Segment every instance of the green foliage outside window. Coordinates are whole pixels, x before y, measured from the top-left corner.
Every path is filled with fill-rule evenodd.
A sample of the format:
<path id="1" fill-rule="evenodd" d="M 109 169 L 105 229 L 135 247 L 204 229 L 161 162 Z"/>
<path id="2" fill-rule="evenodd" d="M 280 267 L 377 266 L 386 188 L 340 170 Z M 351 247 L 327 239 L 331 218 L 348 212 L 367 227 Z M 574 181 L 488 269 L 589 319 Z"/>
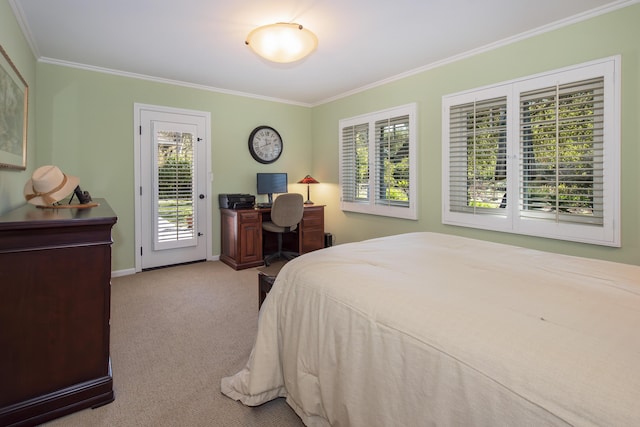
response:
<path id="1" fill-rule="evenodd" d="M 594 119 L 593 92 L 578 92 L 563 96 L 558 103 L 556 115 L 556 99 L 543 98 L 527 103 L 525 112 L 529 121 L 527 142 L 529 154 L 524 157 L 529 166 L 525 171 L 524 195 L 528 201 L 526 205 L 532 209 L 555 210 L 579 214 L 592 214 L 594 183 L 593 177 L 594 163 Z"/>
<path id="2" fill-rule="evenodd" d="M 193 146 L 192 135 L 188 133 L 170 132 L 160 132 L 158 136 L 159 140 L 158 149 L 158 167 L 157 174 L 158 184 L 157 188 L 158 194 L 158 215 L 164 219 L 185 228 L 190 227 L 193 221 Z"/>
<path id="3" fill-rule="evenodd" d="M 356 186 L 355 199 L 368 200 L 369 196 L 369 190 L 368 186 L 369 178 L 369 156 L 368 133 L 367 131 L 356 132 L 355 140 L 356 160 L 356 175 L 355 184 Z"/>
<path id="4" fill-rule="evenodd" d="M 468 123 L 467 165 L 468 187 L 468 205 L 474 207 L 505 208 L 503 201 L 506 188 L 506 110 L 504 106 L 493 106 L 476 112 L 475 116 L 470 116 Z"/>
<path id="5" fill-rule="evenodd" d="M 528 210 L 557 211 L 574 214 L 587 215 L 593 214 L 594 192 L 594 94 L 590 91 L 579 91 L 562 95 L 557 104 L 555 98 L 545 97 L 530 100 L 522 104 L 521 119 L 525 124 L 521 130 L 522 187 L 523 209 Z M 470 115 L 467 121 L 467 147 L 468 207 L 504 208 L 506 200 L 506 115 L 505 107 L 490 107 Z"/>
<path id="6" fill-rule="evenodd" d="M 161 199 L 187 199 L 191 200 L 192 196 L 192 167 L 190 159 L 182 159 L 175 156 L 166 159 L 163 165 L 158 168 L 158 191 Z"/>
<path id="7" fill-rule="evenodd" d="M 379 176 L 382 181 L 379 186 L 380 192 L 380 199 L 407 202 L 409 201 L 409 135 L 408 122 L 394 124 L 383 126 L 379 128 L 379 136 L 380 140 L 378 158 L 381 165 L 382 172 Z"/>

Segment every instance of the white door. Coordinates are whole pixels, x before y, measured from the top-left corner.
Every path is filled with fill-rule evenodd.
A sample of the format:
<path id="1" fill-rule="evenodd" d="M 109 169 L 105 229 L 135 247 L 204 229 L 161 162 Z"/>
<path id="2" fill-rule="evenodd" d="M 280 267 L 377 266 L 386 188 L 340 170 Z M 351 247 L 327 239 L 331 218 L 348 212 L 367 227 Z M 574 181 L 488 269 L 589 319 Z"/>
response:
<path id="1" fill-rule="evenodd" d="M 136 227 L 139 231 L 137 240 L 136 271 L 146 269 L 207 259 L 210 237 L 210 209 L 208 175 L 209 132 L 208 113 L 169 109 L 159 107 L 136 105 L 136 114 L 139 118 L 138 134 L 139 146 L 139 182 L 137 190 Z"/>

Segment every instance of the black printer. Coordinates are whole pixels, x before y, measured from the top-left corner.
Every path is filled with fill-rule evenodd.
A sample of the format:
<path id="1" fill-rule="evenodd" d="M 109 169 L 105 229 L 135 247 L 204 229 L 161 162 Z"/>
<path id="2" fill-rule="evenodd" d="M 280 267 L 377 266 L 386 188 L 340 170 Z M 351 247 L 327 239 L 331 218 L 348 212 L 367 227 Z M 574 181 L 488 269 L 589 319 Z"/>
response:
<path id="1" fill-rule="evenodd" d="M 219 194 L 219 202 L 220 208 L 237 209 L 253 209 L 255 202 L 255 196 L 250 194 L 241 194 Z"/>

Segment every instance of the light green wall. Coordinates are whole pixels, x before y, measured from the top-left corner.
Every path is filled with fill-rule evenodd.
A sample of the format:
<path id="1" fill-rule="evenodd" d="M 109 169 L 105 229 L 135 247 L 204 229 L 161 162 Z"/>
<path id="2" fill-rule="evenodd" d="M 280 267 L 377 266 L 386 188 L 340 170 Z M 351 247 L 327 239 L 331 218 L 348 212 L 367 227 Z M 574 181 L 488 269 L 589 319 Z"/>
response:
<path id="1" fill-rule="evenodd" d="M 29 86 L 28 113 L 27 170 L 14 170 L 0 169 L 0 214 L 24 204 L 23 187 L 32 174 L 36 148 L 36 117 L 34 108 L 36 92 L 36 61 L 28 44 L 24 37 L 18 24 L 14 17 L 13 12 L 7 1 L 0 1 L 0 44 Z"/>
<path id="2" fill-rule="evenodd" d="M 449 233 L 558 252 L 640 265 L 640 131 L 639 127 L 640 85 L 640 5 L 635 5 L 593 19 L 483 53 L 313 108 L 312 123 L 314 177 L 323 183 L 322 188 L 314 189 L 314 201 L 326 204 L 326 229 L 333 233 L 338 244 L 372 237 L 419 230 Z M 617 54 L 622 54 L 622 248 L 612 248 L 441 225 L 441 119 L 441 99 L 443 95 L 512 79 Z M 339 209 L 338 170 L 338 120 L 410 102 L 418 103 L 419 159 L 418 163 L 419 183 L 419 221 L 412 221 L 343 212 Z"/>
<path id="3" fill-rule="evenodd" d="M 38 164 L 56 163 L 64 172 L 80 177 L 82 189 L 89 191 L 94 198 L 106 198 L 118 216 L 118 222 L 113 231 L 113 270 L 133 269 L 135 257 L 134 246 L 134 103 L 152 104 L 211 112 L 213 189 L 211 197 L 213 233 L 211 237 L 214 256 L 220 253 L 220 220 L 217 197 L 218 193 L 255 193 L 255 172 L 289 172 L 290 181 L 297 181 L 309 173 L 311 163 L 310 108 L 237 96 L 48 64 L 40 63 L 37 70 L 39 91 L 37 99 L 38 125 Z M 248 137 L 252 129 L 261 124 L 271 125 L 281 133 L 285 144 L 282 156 L 273 165 L 261 165 L 252 159 L 247 148 Z M 305 192 L 302 185 L 292 184 L 289 191 Z"/>
<path id="4" fill-rule="evenodd" d="M 65 171 L 80 177 L 82 186 L 94 196 L 106 198 L 120 217 L 114 231 L 114 270 L 126 270 L 134 267 L 134 223 L 133 106 L 136 102 L 212 112 L 212 167 L 214 174 L 212 198 L 214 256 L 220 251 L 216 194 L 231 192 L 255 192 L 255 171 L 287 171 L 292 182 L 309 173 L 323 183 L 311 187 L 311 198 L 318 204 L 326 204 L 326 230 L 334 234 L 337 244 L 383 235 L 422 230 L 450 233 L 582 256 L 612 260 L 640 265 L 640 156 L 640 25 L 640 5 L 635 5 L 609 14 L 474 56 L 313 108 L 309 108 L 40 63 L 36 63 L 6 2 L 0 2 L 0 41 L 30 84 L 29 155 L 28 170 L 23 172 L 0 171 L 0 213 L 23 203 L 22 187 L 35 167 L 47 163 L 57 164 Z M 611 248 L 446 226 L 441 225 L 441 97 L 446 94 L 528 75 L 621 53 L 623 68 L 622 132 L 622 249 Z M 338 123 L 340 119 L 403 104 L 417 102 L 419 133 L 419 220 L 413 221 L 342 212 L 339 208 L 338 179 Z M 251 158 L 247 149 L 247 136 L 259 124 L 273 125 L 282 133 L 286 144 L 283 156 L 274 165 L 260 165 Z M 305 186 L 293 184 L 292 191 L 305 192 Z"/>

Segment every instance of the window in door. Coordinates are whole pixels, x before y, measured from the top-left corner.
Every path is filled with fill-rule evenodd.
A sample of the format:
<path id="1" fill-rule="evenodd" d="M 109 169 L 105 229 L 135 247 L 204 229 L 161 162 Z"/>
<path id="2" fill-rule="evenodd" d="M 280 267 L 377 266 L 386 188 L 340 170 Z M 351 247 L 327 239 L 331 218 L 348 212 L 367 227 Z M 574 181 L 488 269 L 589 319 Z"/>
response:
<path id="1" fill-rule="evenodd" d="M 193 133 L 168 130 L 156 130 L 156 159 L 157 165 L 156 172 L 157 190 L 155 203 L 157 215 L 156 237 L 153 242 L 156 250 L 168 245 L 174 246 L 180 242 L 192 244 L 195 235 L 194 226 L 194 216 L 198 211 L 194 209 L 196 197 L 193 186 L 194 180 L 194 168 Z"/>

